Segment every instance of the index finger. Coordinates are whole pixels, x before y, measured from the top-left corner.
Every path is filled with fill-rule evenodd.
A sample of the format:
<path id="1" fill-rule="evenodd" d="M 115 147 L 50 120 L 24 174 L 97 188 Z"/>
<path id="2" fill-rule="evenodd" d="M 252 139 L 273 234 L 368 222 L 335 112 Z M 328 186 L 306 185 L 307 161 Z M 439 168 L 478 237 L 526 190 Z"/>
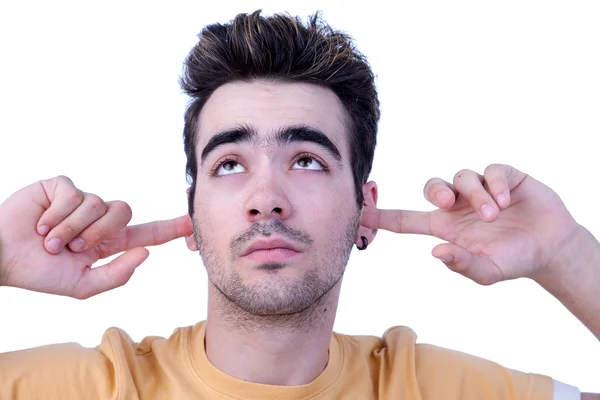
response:
<path id="1" fill-rule="evenodd" d="M 181 237 L 190 236 L 193 232 L 190 216 L 186 215 L 173 219 L 153 222 L 126 227 L 105 247 L 106 251 L 110 255 L 138 247 L 154 246 L 163 244 Z"/>
<path id="2" fill-rule="evenodd" d="M 361 224 L 367 228 L 376 229 L 381 229 L 393 232 L 400 233 L 420 234 L 427 235 L 432 235 L 431 224 L 431 212 L 399 210 L 382 210 L 374 207 L 364 206 L 363 211 Z"/>

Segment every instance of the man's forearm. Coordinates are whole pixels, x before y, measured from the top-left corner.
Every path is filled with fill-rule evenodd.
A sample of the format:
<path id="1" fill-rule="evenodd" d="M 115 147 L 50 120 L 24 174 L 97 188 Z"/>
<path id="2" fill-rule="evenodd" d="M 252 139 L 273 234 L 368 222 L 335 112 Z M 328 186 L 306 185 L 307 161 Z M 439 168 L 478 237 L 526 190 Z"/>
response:
<path id="1" fill-rule="evenodd" d="M 537 282 L 560 301 L 600 340 L 600 243 L 587 229 L 581 227 L 578 237 L 571 241 L 554 261 L 545 274 L 534 278 Z"/>

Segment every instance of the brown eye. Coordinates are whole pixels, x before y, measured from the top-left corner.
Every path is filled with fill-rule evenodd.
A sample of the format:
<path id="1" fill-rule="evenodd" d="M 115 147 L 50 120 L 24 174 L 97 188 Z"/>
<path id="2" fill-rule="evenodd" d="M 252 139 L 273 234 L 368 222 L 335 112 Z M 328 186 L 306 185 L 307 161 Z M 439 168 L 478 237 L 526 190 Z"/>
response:
<path id="1" fill-rule="evenodd" d="M 233 161 L 228 161 L 224 163 L 223 164 L 222 166 L 224 170 L 228 171 L 232 171 L 238 164 L 237 162 Z"/>
<path id="2" fill-rule="evenodd" d="M 313 161 L 311 158 L 307 157 L 303 157 L 298 160 L 297 163 L 300 167 L 306 168 L 310 166 L 311 165 Z"/>
<path id="3" fill-rule="evenodd" d="M 302 156 L 295 161 L 293 169 L 302 170 L 309 170 L 322 171 L 327 170 L 322 163 L 313 157 L 309 156 Z"/>
<path id="4" fill-rule="evenodd" d="M 245 168 L 239 162 L 235 160 L 230 159 L 222 162 L 216 169 L 214 175 L 228 175 L 240 173 L 245 172 Z"/>

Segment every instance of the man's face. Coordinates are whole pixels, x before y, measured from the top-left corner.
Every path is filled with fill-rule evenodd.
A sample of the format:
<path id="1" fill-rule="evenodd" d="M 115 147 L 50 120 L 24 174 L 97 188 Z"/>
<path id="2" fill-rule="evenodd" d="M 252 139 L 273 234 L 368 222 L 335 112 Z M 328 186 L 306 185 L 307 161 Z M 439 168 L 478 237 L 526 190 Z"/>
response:
<path id="1" fill-rule="evenodd" d="M 341 280 L 360 222 L 360 211 L 357 207 L 349 157 L 348 133 L 342 104 L 332 90 L 307 83 L 280 83 L 255 81 L 230 83 L 217 88 L 200 113 L 197 145 L 198 169 L 193 218 L 195 237 L 211 283 L 225 296 L 243 309 L 255 315 L 291 314 L 305 310 Z"/>

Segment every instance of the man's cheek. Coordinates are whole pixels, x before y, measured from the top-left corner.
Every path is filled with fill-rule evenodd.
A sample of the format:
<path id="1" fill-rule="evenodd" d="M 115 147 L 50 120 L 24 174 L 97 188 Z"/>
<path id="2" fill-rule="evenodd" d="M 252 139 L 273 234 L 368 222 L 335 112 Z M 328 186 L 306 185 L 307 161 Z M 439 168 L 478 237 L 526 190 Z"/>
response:
<path id="1" fill-rule="evenodd" d="M 232 192 L 230 191 L 228 197 L 227 191 L 211 188 L 206 185 L 197 190 L 195 200 L 195 207 L 205 215 L 210 216 L 218 215 L 218 213 L 224 209 L 229 209 L 228 213 L 232 213 L 231 204 Z"/>
<path id="2" fill-rule="evenodd" d="M 302 192 L 297 195 L 294 203 L 294 207 L 305 220 L 310 220 L 319 225 L 323 225 L 327 221 L 337 221 L 346 217 L 355 209 L 355 201 L 354 194 L 345 194 L 334 187 L 329 186 L 319 191 L 315 190 Z"/>
<path id="3" fill-rule="evenodd" d="M 196 198 L 195 205 L 194 221 L 197 228 L 205 241 L 210 238 L 206 236 L 212 236 L 219 233 L 214 231 L 217 226 L 218 228 L 218 221 L 215 221 L 215 217 L 218 217 L 219 213 L 214 208 L 213 204 L 206 198 Z"/>

